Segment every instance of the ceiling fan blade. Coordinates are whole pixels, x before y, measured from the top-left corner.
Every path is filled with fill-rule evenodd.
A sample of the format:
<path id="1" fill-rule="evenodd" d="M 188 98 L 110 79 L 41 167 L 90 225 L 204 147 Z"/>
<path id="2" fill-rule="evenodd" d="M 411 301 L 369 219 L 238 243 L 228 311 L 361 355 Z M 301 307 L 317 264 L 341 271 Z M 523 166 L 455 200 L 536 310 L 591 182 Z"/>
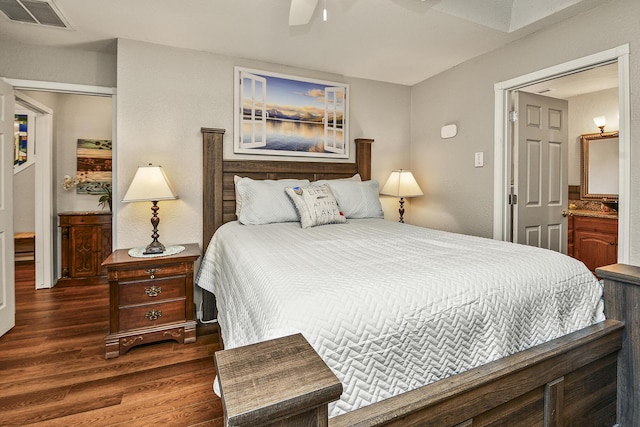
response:
<path id="1" fill-rule="evenodd" d="M 308 24 L 312 16 L 317 4 L 318 0 L 291 0 L 290 8 L 289 21 L 290 26 L 304 25 Z"/>

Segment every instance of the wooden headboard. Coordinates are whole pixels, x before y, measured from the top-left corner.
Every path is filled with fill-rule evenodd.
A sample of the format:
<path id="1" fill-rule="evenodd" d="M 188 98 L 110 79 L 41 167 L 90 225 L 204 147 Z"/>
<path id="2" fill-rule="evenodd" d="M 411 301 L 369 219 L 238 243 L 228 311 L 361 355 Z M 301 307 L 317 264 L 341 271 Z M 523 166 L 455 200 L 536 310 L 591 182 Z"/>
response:
<path id="1" fill-rule="evenodd" d="M 257 160 L 223 160 L 223 143 L 224 129 L 208 128 L 201 128 L 203 140 L 203 251 L 205 251 L 215 231 L 224 223 L 235 220 L 235 188 L 233 179 L 234 175 L 256 179 L 283 179 L 288 178 L 316 180 L 325 179 L 345 178 L 359 173 L 363 181 L 371 179 L 371 145 L 374 139 L 356 138 L 356 154 L 354 163 L 340 162 L 277 161 Z"/>

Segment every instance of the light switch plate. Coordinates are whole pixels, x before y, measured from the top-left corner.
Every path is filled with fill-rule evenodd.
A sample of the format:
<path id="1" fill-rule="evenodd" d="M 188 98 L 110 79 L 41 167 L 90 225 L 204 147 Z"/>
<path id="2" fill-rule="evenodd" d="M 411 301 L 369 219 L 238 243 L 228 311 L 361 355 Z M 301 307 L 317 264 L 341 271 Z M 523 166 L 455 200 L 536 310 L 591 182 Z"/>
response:
<path id="1" fill-rule="evenodd" d="M 474 166 L 477 167 L 483 167 L 484 165 L 483 152 L 476 152 L 475 155 L 475 159 Z"/>

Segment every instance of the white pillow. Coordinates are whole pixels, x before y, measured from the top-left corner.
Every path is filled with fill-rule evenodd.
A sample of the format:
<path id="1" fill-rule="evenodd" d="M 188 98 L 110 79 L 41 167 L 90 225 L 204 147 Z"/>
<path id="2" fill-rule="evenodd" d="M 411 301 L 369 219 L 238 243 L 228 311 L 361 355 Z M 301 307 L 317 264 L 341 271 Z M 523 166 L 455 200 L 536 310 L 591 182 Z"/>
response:
<path id="1" fill-rule="evenodd" d="M 310 184 L 309 180 L 283 179 L 285 180 L 254 180 L 248 177 L 244 177 L 237 180 L 236 185 L 236 194 L 240 199 L 241 208 L 238 217 L 239 222 L 246 225 L 256 225 L 281 222 L 298 222 L 298 216 L 296 211 L 284 189 L 287 187 L 298 186 L 305 186 Z"/>
<path id="2" fill-rule="evenodd" d="M 328 184 L 334 195 L 343 214 L 348 218 L 384 218 L 384 213 L 379 198 L 379 185 L 377 181 L 373 180 L 359 182 L 346 180 L 331 180 Z"/>
<path id="3" fill-rule="evenodd" d="M 330 180 L 325 180 L 327 179 L 314 181 L 310 185 L 317 186 L 318 186 L 326 184 L 333 181 L 355 181 L 360 182 L 361 180 L 361 176 L 357 173 L 351 177 L 347 178 L 341 178 Z"/>
<path id="4" fill-rule="evenodd" d="M 321 225 L 330 224 L 345 223 L 347 219 L 340 211 L 338 204 L 328 185 L 313 186 L 286 188 L 285 191 L 295 206 L 299 216 L 302 228 L 312 227 Z"/>
<path id="5" fill-rule="evenodd" d="M 235 211 L 236 217 L 238 217 L 239 219 L 242 204 L 242 200 L 237 189 L 237 185 L 239 181 L 239 180 L 243 178 L 237 175 L 234 175 L 235 203 Z"/>

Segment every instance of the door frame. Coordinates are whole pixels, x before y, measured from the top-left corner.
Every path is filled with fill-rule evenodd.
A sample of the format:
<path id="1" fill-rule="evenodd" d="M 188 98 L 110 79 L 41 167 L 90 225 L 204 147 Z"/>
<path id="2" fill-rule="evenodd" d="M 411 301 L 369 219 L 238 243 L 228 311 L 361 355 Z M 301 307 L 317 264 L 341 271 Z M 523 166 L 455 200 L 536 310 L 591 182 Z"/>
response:
<path id="1" fill-rule="evenodd" d="M 510 125 L 509 119 L 510 101 L 512 91 L 532 84 L 575 73 L 609 63 L 618 62 L 619 98 L 619 150 L 620 154 L 619 165 L 618 244 L 618 263 L 629 263 L 630 247 L 629 229 L 630 209 L 630 92 L 629 45 L 625 44 L 614 48 L 517 77 L 494 85 L 495 96 L 494 151 L 494 198 L 493 221 L 493 239 L 504 240 L 508 238 L 511 217 L 508 200 L 511 166 Z"/>
<path id="2" fill-rule="evenodd" d="M 44 190 L 51 188 L 51 181 L 53 161 L 52 145 L 53 125 L 53 110 L 19 91 L 14 88 L 14 96 L 16 104 L 36 114 L 36 122 L 35 134 L 37 139 L 32 142 L 37 145 L 35 167 L 35 185 L 34 192 L 35 202 L 34 206 L 35 226 L 35 289 L 50 288 L 56 283 L 53 274 L 53 238 L 52 203 L 52 192 Z"/>
<path id="3" fill-rule="evenodd" d="M 54 206 L 55 202 L 52 198 L 53 180 L 53 166 L 52 162 L 53 152 L 52 141 L 49 142 L 47 147 L 37 147 L 41 154 L 43 149 L 49 154 L 49 162 L 36 162 L 36 226 L 36 239 L 38 239 L 38 231 L 42 230 L 41 234 L 49 236 L 48 240 L 43 240 L 41 244 L 42 250 L 41 259 L 49 263 L 48 269 L 45 265 L 41 271 L 43 276 L 41 281 L 36 280 L 36 288 L 49 288 L 55 285 L 56 279 L 53 266 L 54 260 L 54 222 L 57 223 L 54 213 Z M 14 91 L 25 90 L 96 96 L 107 96 L 112 98 L 112 136 L 114 155 L 117 148 L 116 139 L 116 88 L 55 82 L 38 81 L 8 78 L 0 78 L 7 83 L 13 86 Z M 113 195 L 117 198 L 116 172 L 117 164 L 113 163 Z M 112 247 L 116 247 L 116 233 L 112 233 Z M 112 229 L 116 228 L 117 219 L 115 214 L 112 221 Z M 32 106 L 42 108 L 42 104 L 35 102 Z M 36 268 L 36 279 L 38 279 L 38 268 Z M 52 189 L 49 191 L 39 191 L 44 189 Z M 20 95 L 27 98 L 25 94 Z"/>

